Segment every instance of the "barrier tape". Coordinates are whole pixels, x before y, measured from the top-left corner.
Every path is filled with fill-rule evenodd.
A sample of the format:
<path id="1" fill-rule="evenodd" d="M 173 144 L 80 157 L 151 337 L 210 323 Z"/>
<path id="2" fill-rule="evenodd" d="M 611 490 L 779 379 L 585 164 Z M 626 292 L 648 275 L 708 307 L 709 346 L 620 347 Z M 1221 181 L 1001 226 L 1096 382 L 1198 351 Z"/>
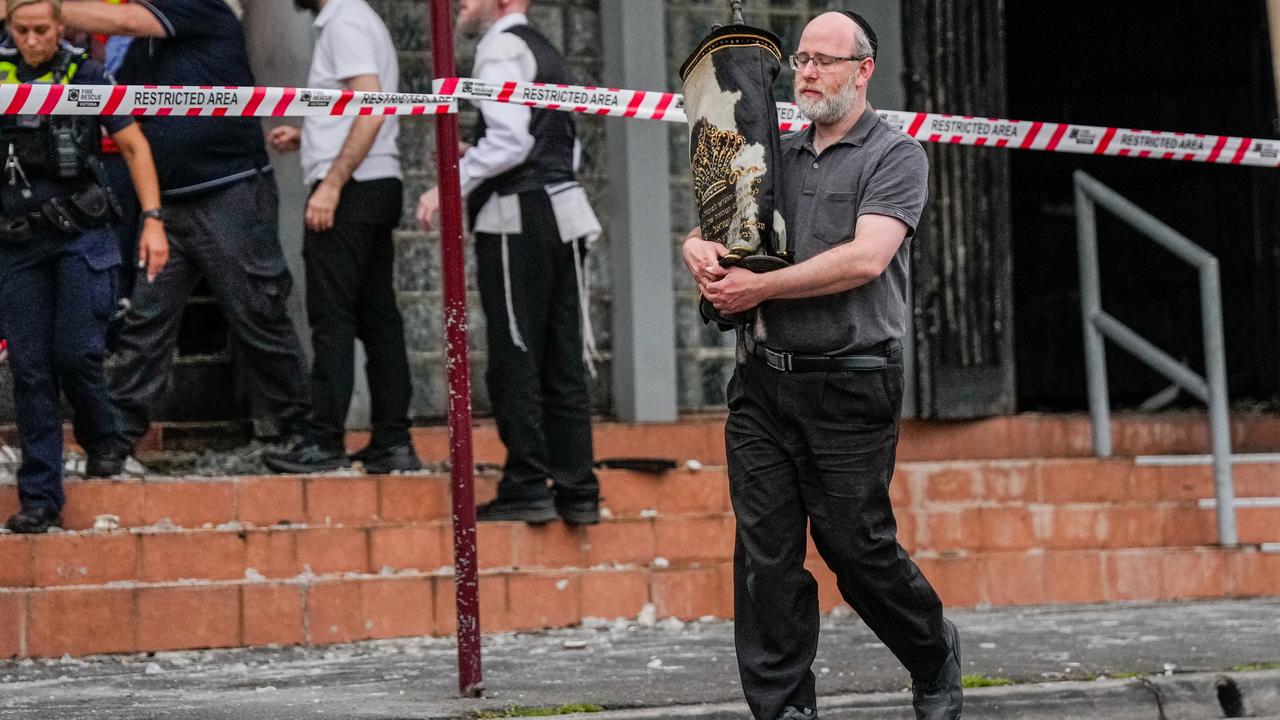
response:
<path id="1" fill-rule="evenodd" d="M 0 114 L 277 117 L 456 114 L 457 100 L 494 101 L 585 114 L 687 123 L 682 95 L 674 93 L 521 82 L 494 82 L 465 78 L 434 80 L 436 94 L 390 93 L 299 88 L 257 87 L 93 85 L 0 85 Z M 925 113 L 880 111 L 886 120 L 921 142 L 1276 168 L 1280 166 L 1280 140 Z M 785 132 L 807 128 L 810 123 L 793 103 L 778 103 L 780 128 Z"/>
<path id="2" fill-rule="evenodd" d="M 456 98 L 422 94 L 349 91 L 301 88 L 259 87 L 16 84 L 0 84 L 0 114 L 55 115 L 209 116 L 266 117 L 389 115 L 420 115 L 457 113 Z"/>
<path id="3" fill-rule="evenodd" d="M 879 111 L 886 120 L 921 142 L 1194 162 L 1280 168 L 1280 140 L 1094 126 L 1074 124 L 893 111 Z M 434 88 L 438 94 L 474 101 L 493 101 L 593 115 L 687 122 L 681 94 L 607 88 L 515 82 L 500 83 L 467 78 L 436 79 Z M 780 128 L 785 132 L 807 128 L 810 123 L 793 103 L 778 103 Z"/>

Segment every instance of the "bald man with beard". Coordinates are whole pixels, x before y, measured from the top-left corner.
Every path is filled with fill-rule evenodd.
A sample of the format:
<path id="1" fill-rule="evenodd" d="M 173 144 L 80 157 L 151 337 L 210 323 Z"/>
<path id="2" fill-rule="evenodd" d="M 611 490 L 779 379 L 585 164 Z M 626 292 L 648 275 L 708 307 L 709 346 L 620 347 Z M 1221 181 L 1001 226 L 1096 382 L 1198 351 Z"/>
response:
<path id="1" fill-rule="evenodd" d="M 869 23 L 854 13 L 830 12 L 807 24 L 792 60 L 796 102 L 813 123 L 809 129 L 782 138 L 783 205 L 797 260 L 792 266 L 762 275 L 718 264 L 726 249 L 692 232 L 682 247 L 685 262 L 705 297 L 724 315 L 760 309 L 761 324 L 739 328 L 745 358 L 729 382 L 726 433 L 731 496 L 737 522 L 734 579 L 737 653 L 744 692 L 756 720 L 811 720 L 817 717 L 815 678 L 811 668 L 817 649 L 819 618 L 817 583 L 805 567 L 807 526 L 818 551 L 835 575 L 841 595 L 911 673 L 915 716 L 920 720 L 957 720 L 962 712 L 960 649 L 956 627 L 944 617 L 940 598 L 898 542 L 889 491 L 895 460 L 903 392 L 902 336 L 906 330 L 910 245 L 927 198 L 928 159 L 921 145 L 885 121 L 867 102 L 867 87 L 874 73 L 877 42 Z"/>

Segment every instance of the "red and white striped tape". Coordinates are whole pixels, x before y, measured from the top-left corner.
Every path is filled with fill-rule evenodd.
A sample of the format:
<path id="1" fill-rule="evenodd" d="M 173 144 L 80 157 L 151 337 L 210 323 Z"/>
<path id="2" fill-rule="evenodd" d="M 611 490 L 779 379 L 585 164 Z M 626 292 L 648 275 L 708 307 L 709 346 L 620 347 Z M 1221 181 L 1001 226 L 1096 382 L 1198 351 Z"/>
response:
<path id="1" fill-rule="evenodd" d="M 1073 153 L 1280 168 L 1280 140 L 1105 127 L 1072 124 L 891 111 L 881 111 L 881 115 L 912 137 L 922 142 Z M 680 122 L 687 122 L 681 94 L 593 87 L 513 82 L 500 83 L 464 78 L 451 78 L 434 81 L 437 94 L 475 101 L 493 101 L 586 114 Z M 780 128 L 785 132 L 807 128 L 810 123 L 793 103 L 778 103 Z"/>
<path id="2" fill-rule="evenodd" d="M 447 114 L 457 112 L 456 98 L 433 95 L 329 90 L 302 88 L 256 87 L 12 84 L 0 85 L 0 114 L 179 116 L 247 116 L 266 117 Z"/>
<path id="3" fill-rule="evenodd" d="M 520 82 L 499 83 L 463 78 L 435 80 L 436 95 L 271 87 L 51 85 L 0 85 L 0 114 L 187 116 L 247 116 L 268 117 L 455 114 L 458 100 L 503 102 L 587 114 L 679 122 L 687 122 L 682 95 L 674 93 Z M 882 115 L 909 135 L 924 142 L 1277 168 L 1280 164 L 1280 140 L 924 113 L 881 111 Z M 784 132 L 808 128 L 809 122 L 794 104 L 778 103 L 780 127 Z"/>

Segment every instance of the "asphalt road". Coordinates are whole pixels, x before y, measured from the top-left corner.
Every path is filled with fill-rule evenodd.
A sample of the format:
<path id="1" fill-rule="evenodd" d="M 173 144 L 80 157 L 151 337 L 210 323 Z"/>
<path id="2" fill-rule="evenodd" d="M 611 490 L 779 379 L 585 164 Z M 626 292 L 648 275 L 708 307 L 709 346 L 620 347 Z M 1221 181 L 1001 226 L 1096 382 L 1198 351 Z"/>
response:
<path id="1" fill-rule="evenodd" d="M 463 718 L 478 710 L 591 703 L 609 710 L 595 718 L 746 718 L 735 666 L 731 622 L 655 623 L 632 619 L 592 627 L 486 637 L 484 646 L 485 698 L 458 698 L 453 641 L 435 639 L 387 641 L 334 647 L 211 651 L 0 663 L 0 718 L 68 719 L 365 718 L 384 720 Z M 1280 715 L 1280 599 L 1265 600 L 997 609 L 953 613 L 963 637 L 965 673 L 1015 682 L 1015 686 L 970 691 L 967 718 L 1158 718 L 1161 703 L 1169 720 L 1219 717 L 1214 680 L 1224 671 L 1243 688 L 1248 713 Z M 854 617 L 827 617 L 815 666 L 825 718 L 909 718 L 908 676 L 870 632 Z M 1138 715 L 1121 715 L 1130 706 Z"/>

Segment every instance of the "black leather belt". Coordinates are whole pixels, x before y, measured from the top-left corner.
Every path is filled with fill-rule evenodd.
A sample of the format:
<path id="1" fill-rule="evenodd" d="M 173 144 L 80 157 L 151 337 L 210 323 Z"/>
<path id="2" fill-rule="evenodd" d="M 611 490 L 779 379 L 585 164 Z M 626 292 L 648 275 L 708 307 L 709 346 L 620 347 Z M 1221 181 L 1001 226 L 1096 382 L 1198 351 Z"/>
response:
<path id="1" fill-rule="evenodd" d="M 745 339 L 748 352 L 761 360 L 770 367 L 780 372 L 804 372 L 846 370 L 879 370 L 888 367 L 887 355 L 901 346 L 898 340 L 887 340 L 860 351 L 856 354 L 834 356 L 820 355 L 805 355 L 773 350 L 761 344 L 756 344 L 748 333 Z"/>

